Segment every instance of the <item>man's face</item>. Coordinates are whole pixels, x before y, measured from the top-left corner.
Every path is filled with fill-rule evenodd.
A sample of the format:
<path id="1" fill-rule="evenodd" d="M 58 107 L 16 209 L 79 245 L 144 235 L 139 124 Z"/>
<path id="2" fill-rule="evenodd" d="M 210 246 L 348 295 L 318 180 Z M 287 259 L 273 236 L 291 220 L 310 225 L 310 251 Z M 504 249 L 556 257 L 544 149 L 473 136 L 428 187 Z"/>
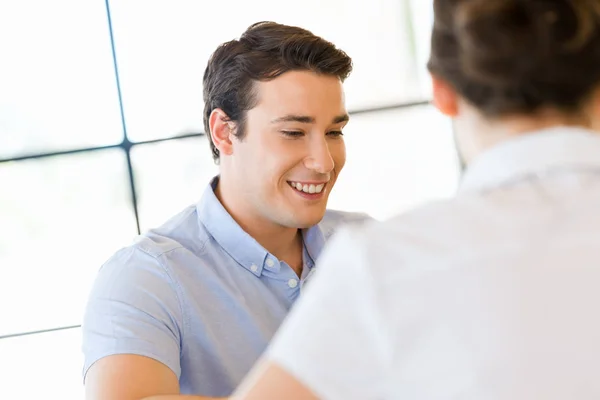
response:
<path id="1" fill-rule="evenodd" d="M 304 228 L 314 225 L 322 219 L 325 212 L 328 197 L 345 162 L 345 146 L 341 132 L 347 122 L 348 116 L 345 108 L 342 84 L 336 77 L 326 76 L 307 71 L 290 71 L 269 82 L 256 82 L 257 106 L 247 112 L 244 139 L 233 141 L 233 151 L 230 158 L 230 174 L 236 176 L 235 180 L 239 190 L 237 194 L 243 198 L 254 217 L 285 227 Z"/>

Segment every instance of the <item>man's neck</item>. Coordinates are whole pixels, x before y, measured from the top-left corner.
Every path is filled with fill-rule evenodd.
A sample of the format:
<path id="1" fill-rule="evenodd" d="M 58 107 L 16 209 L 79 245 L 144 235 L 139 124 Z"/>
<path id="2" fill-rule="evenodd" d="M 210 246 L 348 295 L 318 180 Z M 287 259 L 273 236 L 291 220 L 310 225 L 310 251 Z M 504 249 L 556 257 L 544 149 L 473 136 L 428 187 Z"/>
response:
<path id="1" fill-rule="evenodd" d="M 228 187 L 220 182 L 215 190 L 215 195 L 222 205 L 241 228 L 253 238 L 270 253 L 282 261 L 285 261 L 300 277 L 302 270 L 302 251 L 303 247 L 302 234 L 299 229 L 287 227 L 275 224 L 260 217 L 246 210 L 243 204 L 237 201 L 241 196 L 228 195 Z"/>

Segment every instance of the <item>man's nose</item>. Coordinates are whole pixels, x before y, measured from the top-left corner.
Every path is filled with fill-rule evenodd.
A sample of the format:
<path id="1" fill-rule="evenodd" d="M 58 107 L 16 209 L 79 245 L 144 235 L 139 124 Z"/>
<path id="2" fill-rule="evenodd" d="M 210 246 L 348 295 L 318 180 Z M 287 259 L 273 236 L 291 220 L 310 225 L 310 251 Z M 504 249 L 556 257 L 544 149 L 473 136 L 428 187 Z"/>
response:
<path id="1" fill-rule="evenodd" d="M 325 137 L 313 140 L 310 147 L 310 152 L 308 156 L 305 160 L 305 166 L 310 169 L 320 174 L 329 174 L 333 169 L 335 164 L 330 151 L 329 146 Z"/>

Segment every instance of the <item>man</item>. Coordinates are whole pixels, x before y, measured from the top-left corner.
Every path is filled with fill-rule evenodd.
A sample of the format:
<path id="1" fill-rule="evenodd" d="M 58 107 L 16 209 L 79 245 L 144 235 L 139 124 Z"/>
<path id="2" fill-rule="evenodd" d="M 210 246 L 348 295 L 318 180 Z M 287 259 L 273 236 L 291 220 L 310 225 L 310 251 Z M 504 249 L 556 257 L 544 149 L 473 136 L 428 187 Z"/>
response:
<path id="1" fill-rule="evenodd" d="M 259 23 L 250 27 L 240 38 L 221 45 L 211 57 L 204 75 L 205 125 L 214 159 L 220 166 L 220 175 L 212 181 L 198 204 L 185 210 L 161 227 L 141 236 L 137 243 L 118 252 L 101 269 L 90 297 L 83 324 L 84 376 L 88 399 L 142 399 L 150 396 L 154 399 L 176 399 L 180 393 L 217 397 L 230 395 L 263 351 L 296 299 L 325 242 L 338 224 L 367 219 L 364 215 L 326 211 L 327 199 L 346 160 L 342 131 L 348 120 L 342 84 L 351 71 L 351 58 L 328 42 L 303 29 L 271 23 Z"/>

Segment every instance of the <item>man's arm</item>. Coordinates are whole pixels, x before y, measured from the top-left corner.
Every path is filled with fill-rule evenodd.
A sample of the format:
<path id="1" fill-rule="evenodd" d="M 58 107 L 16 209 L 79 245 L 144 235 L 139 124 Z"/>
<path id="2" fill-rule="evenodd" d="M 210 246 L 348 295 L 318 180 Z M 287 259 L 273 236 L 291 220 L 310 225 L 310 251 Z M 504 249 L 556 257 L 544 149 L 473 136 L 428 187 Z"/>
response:
<path id="1" fill-rule="evenodd" d="M 178 378 L 180 367 L 182 307 L 171 279 L 155 257 L 133 246 L 120 251 L 103 266 L 97 276 L 87 304 L 82 329 L 86 399 L 91 400 L 139 400 L 154 396 L 163 396 L 163 400 L 168 400 L 171 395 L 181 399 Z"/>
<path id="2" fill-rule="evenodd" d="M 261 359 L 232 396 L 230 400 L 278 400 L 282 399 L 289 400 L 318 400 L 318 397 L 306 386 L 295 377 L 279 365 L 267 359 Z"/>
<path id="3" fill-rule="evenodd" d="M 179 394 L 180 390 L 178 380 L 174 372 L 163 364 L 150 358 L 136 355 L 125 354 L 109 356 L 101 359 L 91 366 L 86 376 L 85 386 L 86 392 L 86 399 L 91 400 L 218 400 L 213 398 L 198 396 L 185 396 Z"/>

